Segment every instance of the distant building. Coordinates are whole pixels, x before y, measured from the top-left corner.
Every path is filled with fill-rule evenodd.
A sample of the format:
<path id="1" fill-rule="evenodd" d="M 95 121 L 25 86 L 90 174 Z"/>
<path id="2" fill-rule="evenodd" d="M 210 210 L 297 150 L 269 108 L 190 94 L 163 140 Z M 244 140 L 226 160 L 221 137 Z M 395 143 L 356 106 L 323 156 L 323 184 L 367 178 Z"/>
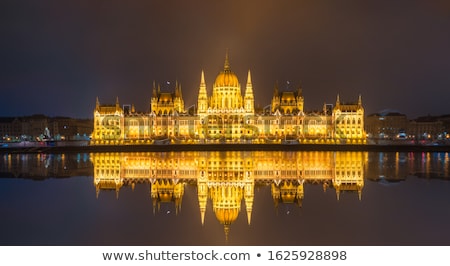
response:
<path id="1" fill-rule="evenodd" d="M 75 140 L 88 139 L 92 133 L 93 129 L 93 124 L 91 119 L 78 119 L 66 117 L 48 117 L 41 114 L 19 117 L 4 117 L 0 118 L 0 134 L 1 138 L 0 141 L 20 141 L 24 140 L 31 141 L 37 141 L 45 139 L 62 140 Z"/>
<path id="2" fill-rule="evenodd" d="M 65 117 L 55 117 L 50 120 L 50 125 L 52 129 L 53 134 L 53 138 L 57 138 L 59 140 L 76 140 L 89 139 L 93 131 L 93 123 L 92 119 L 77 119 Z"/>
<path id="3" fill-rule="evenodd" d="M 224 68 L 217 76 L 212 87 L 212 91 L 209 96 L 203 70 L 201 74 L 197 102 L 194 112 L 185 109 L 181 86 L 177 81 L 173 92 L 162 92 L 160 86 L 153 85 L 150 102 L 150 113 L 137 113 L 132 105 L 120 105 L 118 98 L 113 105 L 102 105 L 97 98 L 94 114 L 94 130 L 91 143 L 96 145 L 111 144 L 160 143 L 178 142 L 182 143 L 225 142 L 239 143 L 243 142 L 262 143 L 280 142 L 309 143 L 366 143 L 366 134 L 364 128 L 364 110 L 361 95 L 356 102 L 348 103 L 341 102 L 338 95 L 335 105 L 324 104 L 322 112 L 304 112 L 304 100 L 301 87 L 294 91 L 286 91 L 280 92 L 276 85 L 269 111 L 259 109 L 255 112 L 254 97 L 254 90 L 249 70 L 247 80 L 243 93 L 237 76 L 231 69 L 227 54 L 225 59 Z"/>
<path id="4" fill-rule="evenodd" d="M 7 141 L 15 140 L 17 136 L 19 138 L 22 134 L 22 125 L 20 119 L 16 117 L 0 117 L 0 135 L 1 139 L 0 140 Z"/>
<path id="5" fill-rule="evenodd" d="M 381 139 L 394 139 L 406 137 L 407 132 L 408 128 L 408 120 L 406 115 L 396 112 L 389 112 L 385 113 L 378 113 L 372 114 L 366 117 L 365 129 L 370 138 Z"/>
<path id="6" fill-rule="evenodd" d="M 433 116 L 424 116 L 410 121 L 409 124 L 408 131 L 415 139 L 420 140 L 433 140 L 447 138 L 445 133 L 444 122 L 437 117 Z"/>

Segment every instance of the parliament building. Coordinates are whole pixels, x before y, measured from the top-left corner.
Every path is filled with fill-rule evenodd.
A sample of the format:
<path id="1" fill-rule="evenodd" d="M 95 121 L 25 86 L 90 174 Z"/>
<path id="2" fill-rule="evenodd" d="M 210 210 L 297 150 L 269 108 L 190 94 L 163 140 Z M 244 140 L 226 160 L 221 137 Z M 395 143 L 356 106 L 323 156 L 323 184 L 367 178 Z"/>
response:
<path id="1" fill-rule="evenodd" d="M 225 59 L 224 68 L 217 76 L 212 86 L 212 93 L 208 94 L 207 84 L 204 77 L 204 71 L 201 72 L 197 103 L 194 108 L 185 108 L 181 86 L 177 81 L 172 92 L 163 92 L 159 85 L 153 84 L 150 102 L 150 113 L 139 113 L 135 111 L 134 105 L 121 105 L 117 97 L 115 104 L 109 105 L 100 104 L 97 97 L 94 113 L 94 128 L 91 139 L 91 145 L 150 144 L 158 144 L 183 143 L 187 144 L 204 143 L 280 143 L 299 144 L 303 143 L 344 144 L 366 144 L 366 134 L 364 130 L 364 110 L 360 95 L 356 102 L 348 103 L 341 102 L 338 94 L 334 105 L 324 104 L 322 112 L 308 112 L 304 110 L 304 99 L 301 88 L 294 91 L 281 91 L 275 86 L 269 110 L 255 111 L 254 90 L 249 70 L 244 88 L 242 88 L 237 76 L 231 69 L 227 53 Z"/>

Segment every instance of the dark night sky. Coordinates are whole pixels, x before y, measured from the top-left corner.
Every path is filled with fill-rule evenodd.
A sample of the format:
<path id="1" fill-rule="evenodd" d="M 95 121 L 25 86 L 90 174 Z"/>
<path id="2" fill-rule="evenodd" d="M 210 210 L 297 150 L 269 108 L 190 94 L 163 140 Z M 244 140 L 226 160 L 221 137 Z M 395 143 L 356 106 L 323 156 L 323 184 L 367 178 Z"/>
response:
<path id="1" fill-rule="evenodd" d="M 229 50 L 231 68 L 238 75 L 240 83 L 245 87 L 247 71 L 251 69 L 256 105 L 261 106 L 269 105 L 274 85 L 278 81 L 282 89 L 303 87 L 306 110 L 321 109 L 324 102 L 334 103 L 338 93 L 342 101 L 355 101 L 361 93 L 367 114 L 387 109 L 397 110 L 411 118 L 428 114 L 437 115 L 450 113 L 450 2 L 445 0 L 353 1 L 270 1 L 266 0 L 254 1 L 156 1 L 144 0 L 136 1 L 94 0 L 60 1 L 9 0 L 0 2 L 0 66 L 1 116 L 19 116 L 39 113 L 51 116 L 91 117 L 97 95 L 102 103 L 114 103 L 117 95 L 122 105 L 134 103 L 138 111 L 148 112 L 153 81 L 165 84 L 178 80 L 182 86 L 186 107 L 196 102 L 201 70 L 205 71 L 206 83 L 210 92 L 216 75 L 222 70 L 226 50 Z"/>

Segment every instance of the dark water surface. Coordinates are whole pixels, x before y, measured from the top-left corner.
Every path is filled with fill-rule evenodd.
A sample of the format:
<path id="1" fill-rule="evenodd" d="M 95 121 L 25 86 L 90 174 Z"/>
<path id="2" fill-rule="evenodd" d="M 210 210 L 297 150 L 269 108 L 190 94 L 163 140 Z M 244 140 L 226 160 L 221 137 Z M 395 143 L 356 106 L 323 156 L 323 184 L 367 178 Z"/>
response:
<path id="1" fill-rule="evenodd" d="M 0 245 L 238 245 L 450 245 L 450 153 L 312 152 L 234 152 L 175 152 L 135 153 L 47 154 L 5 154 L 0 156 Z"/>

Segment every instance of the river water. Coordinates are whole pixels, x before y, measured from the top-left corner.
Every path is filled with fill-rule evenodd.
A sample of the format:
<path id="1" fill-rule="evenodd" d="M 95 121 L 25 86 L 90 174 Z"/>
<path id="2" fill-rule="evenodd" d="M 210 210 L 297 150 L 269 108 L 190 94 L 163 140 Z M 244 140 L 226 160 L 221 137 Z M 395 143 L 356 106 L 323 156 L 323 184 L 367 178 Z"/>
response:
<path id="1" fill-rule="evenodd" d="M 267 152 L 260 151 L 204 152 L 183 152 L 30 154 L 0 154 L 0 245 L 164 245 L 168 246 L 201 245 L 333 245 L 450 245 L 450 155 L 445 152 L 327 152 L 323 151 Z"/>

